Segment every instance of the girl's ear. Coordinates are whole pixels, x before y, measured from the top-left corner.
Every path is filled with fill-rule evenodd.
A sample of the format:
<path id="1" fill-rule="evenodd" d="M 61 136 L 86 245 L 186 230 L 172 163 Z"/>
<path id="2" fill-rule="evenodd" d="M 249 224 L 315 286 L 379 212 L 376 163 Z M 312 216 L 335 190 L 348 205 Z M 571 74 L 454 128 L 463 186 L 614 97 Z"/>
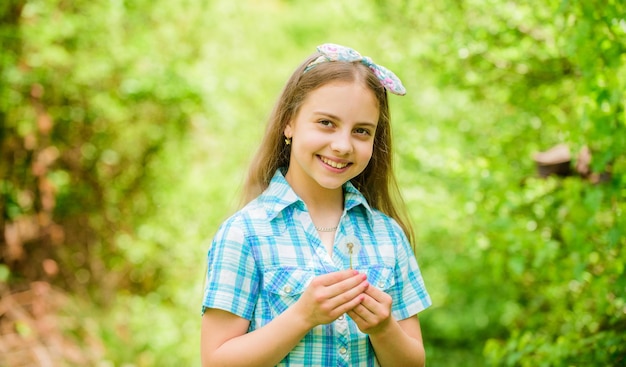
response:
<path id="1" fill-rule="evenodd" d="M 292 122 L 290 121 L 285 127 L 284 132 L 284 136 L 287 138 L 291 138 L 293 137 L 292 126 Z"/>

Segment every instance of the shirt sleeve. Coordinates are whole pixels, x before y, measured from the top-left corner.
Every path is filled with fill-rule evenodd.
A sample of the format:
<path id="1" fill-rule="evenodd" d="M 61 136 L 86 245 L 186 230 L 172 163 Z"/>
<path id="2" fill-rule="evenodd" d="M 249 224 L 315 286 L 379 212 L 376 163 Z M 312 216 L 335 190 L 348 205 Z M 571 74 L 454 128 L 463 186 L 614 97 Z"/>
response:
<path id="1" fill-rule="evenodd" d="M 233 221 L 227 221 L 220 227 L 213 240 L 208 253 L 208 264 L 203 298 L 202 313 L 208 308 L 214 308 L 224 310 L 251 321 L 258 295 L 259 285 L 259 278 L 255 261 L 248 241 L 242 229 Z"/>
<path id="2" fill-rule="evenodd" d="M 407 238 L 401 228 L 394 222 L 398 246 L 397 251 L 397 260 L 395 270 L 395 285 L 389 292 L 393 300 L 392 313 L 396 320 L 402 320 L 413 316 L 427 308 L 432 304 L 430 297 L 427 291 L 415 256 Z"/>

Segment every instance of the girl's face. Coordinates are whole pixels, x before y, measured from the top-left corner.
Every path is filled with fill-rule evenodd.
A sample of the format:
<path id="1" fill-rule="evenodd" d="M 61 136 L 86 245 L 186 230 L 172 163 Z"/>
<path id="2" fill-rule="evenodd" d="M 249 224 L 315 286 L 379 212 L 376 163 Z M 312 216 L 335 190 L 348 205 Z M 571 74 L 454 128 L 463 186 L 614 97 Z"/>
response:
<path id="1" fill-rule="evenodd" d="M 358 82 L 333 82 L 311 91 L 305 99 L 298 112 L 285 128 L 284 133 L 286 137 L 292 138 L 290 161 L 286 178 L 297 192 L 315 192 L 321 189 L 333 190 L 340 189 L 343 184 L 361 173 L 367 166 L 372 156 L 374 139 L 379 117 L 378 103 L 372 91 Z"/>

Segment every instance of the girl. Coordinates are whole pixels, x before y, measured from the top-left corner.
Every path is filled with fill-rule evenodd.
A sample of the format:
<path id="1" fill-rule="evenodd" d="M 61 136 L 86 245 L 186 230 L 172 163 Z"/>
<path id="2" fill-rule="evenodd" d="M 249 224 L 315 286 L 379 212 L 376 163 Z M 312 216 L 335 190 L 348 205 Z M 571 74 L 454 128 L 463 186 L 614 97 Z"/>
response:
<path id="1" fill-rule="evenodd" d="M 402 210 L 392 169 L 391 132 L 387 92 L 404 95 L 404 87 L 393 73 L 353 50 L 339 45 L 326 44 L 319 47 L 317 53 L 305 60 L 289 79 L 272 113 L 260 149 L 250 169 L 245 186 L 244 207 L 221 225 L 209 250 L 207 279 L 203 304 L 201 352 L 203 366 L 423 366 L 426 359 L 417 314 L 431 304 L 411 247 L 412 229 Z"/>

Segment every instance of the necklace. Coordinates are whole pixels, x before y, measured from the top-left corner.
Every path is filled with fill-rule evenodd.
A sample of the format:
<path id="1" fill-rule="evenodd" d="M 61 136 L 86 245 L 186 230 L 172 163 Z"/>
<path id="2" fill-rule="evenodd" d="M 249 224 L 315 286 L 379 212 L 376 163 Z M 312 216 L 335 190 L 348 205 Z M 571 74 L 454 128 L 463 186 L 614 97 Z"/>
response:
<path id="1" fill-rule="evenodd" d="M 337 230 L 338 226 L 330 227 L 319 227 L 315 226 L 316 230 L 320 232 L 332 232 Z"/>

